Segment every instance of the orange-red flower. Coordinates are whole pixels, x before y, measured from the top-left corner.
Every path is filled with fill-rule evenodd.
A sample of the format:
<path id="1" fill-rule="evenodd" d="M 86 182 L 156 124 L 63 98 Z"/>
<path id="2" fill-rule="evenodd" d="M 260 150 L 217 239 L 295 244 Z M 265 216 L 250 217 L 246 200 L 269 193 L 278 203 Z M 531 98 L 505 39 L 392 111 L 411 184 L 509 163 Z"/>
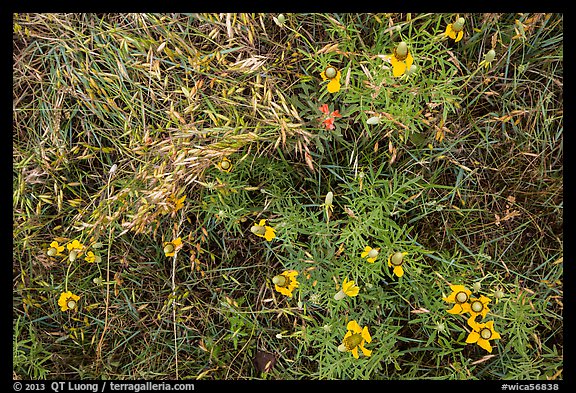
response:
<path id="1" fill-rule="evenodd" d="M 329 108 L 327 104 L 324 104 L 319 108 L 322 113 L 324 113 L 326 118 L 322 121 L 322 125 L 324 125 L 327 129 L 332 130 L 335 128 L 334 124 L 335 118 L 340 117 L 342 117 L 338 110 L 337 110 L 330 112 Z"/>

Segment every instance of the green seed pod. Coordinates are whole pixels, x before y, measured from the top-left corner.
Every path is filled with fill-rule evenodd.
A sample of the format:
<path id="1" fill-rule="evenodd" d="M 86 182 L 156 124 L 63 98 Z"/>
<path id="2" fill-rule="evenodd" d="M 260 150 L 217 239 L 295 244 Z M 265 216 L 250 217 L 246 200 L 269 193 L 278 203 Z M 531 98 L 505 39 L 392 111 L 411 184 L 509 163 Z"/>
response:
<path id="1" fill-rule="evenodd" d="M 375 258 L 379 255 L 379 251 L 376 249 L 371 249 L 368 254 L 368 257 L 371 258 Z"/>
<path id="2" fill-rule="evenodd" d="M 480 333 L 480 335 L 483 339 L 488 340 L 492 335 L 492 334 L 491 330 L 487 328 L 483 328 Z"/>
<path id="3" fill-rule="evenodd" d="M 418 67 L 414 64 L 412 64 L 409 69 L 405 72 L 406 75 L 410 75 L 416 72 L 416 71 Z"/>
<path id="4" fill-rule="evenodd" d="M 223 170 L 225 170 L 229 169 L 231 164 L 230 163 L 230 162 L 226 160 L 222 160 L 224 161 L 221 161 L 220 165 Z"/>
<path id="5" fill-rule="evenodd" d="M 468 300 L 468 296 L 465 292 L 461 291 L 456 294 L 455 298 L 458 303 L 464 303 Z"/>
<path id="6" fill-rule="evenodd" d="M 500 298 L 504 297 L 504 292 L 501 290 L 499 289 L 494 292 L 494 297 L 498 299 L 502 299 Z"/>
<path id="7" fill-rule="evenodd" d="M 76 307 L 77 302 L 71 299 L 67 301 L 67 307 L 70 309 L 75 309 Z"/>
<path id="8" fill-rule="evenodd" d="M 343 340 L 344 346 L 345 344 L 346 349 L 351 350 L 355 348 L 362 342 L 362 338 L 361 334 L 357 333 L 355 333 Z"/>
<path id="9" fill-rule="evenodd" d="M 397 266 L 401 265 L 403 260 L 404 254 L 401 252 L 397 252 L 391 257 L 391 261 L 392 265 Z"/>
<path id="10" fill-rule="evenodd" d="M 325 69 L 325 74 L 328 79 L 332 79 L 336 77 L 337 73 L 337 70 L 333 67 L 329 67 Z"/>
<path id="11" fill-rule="evenodd" d="M 285 21 L 285 16 L 283 14 L 279 14 L 277 18 L 279 24 L 283 24 Z"/>
<path id="12" fill-rule="evenodd" d="M 488 63 L 492 62 L 494 59 L 496 54 L 494 49 L 492 49 L 488 51 L 485 56 L 485 61 Z"/>
<path id="13" fill-rule="evenodd" d="M 174 251 L 174 245 L 170 243 L 166 245 L 165 245 L 164 250 L 165 254 L 170 253 Z"/>
<path id="14" fill-rule="evenodd" d="M 325 205 L 328 206 L 332 206 L 333 200 L 333 191 L 332 193 L 331 191 L 327 193 L 325 199 Z"/>
<path id="15" fill-rule="evenodd" d="M 400 57 L 404 57 L 407 55 L 408 51 L 407 44 L 403 41 L 399 43 L 396 49 L 396 54 Z"/>
<path id="16" fill-rule="evenodd" d="M 345 295 L 344 291 L 341 290 L 334 295 L 334 299 L 339 301 L 340 300 L 341 300 L 346 297 L 346 293 Z"/>
<path id="17" fill-rule="evenodd" d="M 70 262 L 74 262 L 76 260 L 78 253 L 78 251 L 74 250 L 72 250 L 69 255 L 69 260 Z"/>
<path id="18" fill-rule="evenodd" d="M 374 117 L 370 117 L 367 121 L 367 124 L 370 125 L 376 125 L 380 123 L 381 119 L 379 116 L 372 116 Z"/>
<path id="19" fill-rule="evenodd" d="M 55 256 L 57 254 L 57 250 L 53 247 L 51 247 L 47 252 L 48 255 L 51 256 Z"/>
<path id="20" fill-rule="evenodd" d="M 474 291 L 475 292 L 479 292 L 481 288 L 481 282 L 474 282 L 472 285 L 472 287 Z"/>
<path id="21" fill-rule="evenodd" d="M 259 225 L 255 225 L 251 227 L 251 232 L 257 235 L 263 235 L 267 232 L 266 231 L 265 227 Z"/>
<path id="22" fill-rule="evenodd" d="M 282 275 L 278 275 L 274 277 L 273 276 L 272 282 L 276 285 L 280 287 L 282 287 L 286 285 L 287 279 Z"/>
<path id="23" fill-rule="evenodd" d="M 452 28 L 454 31 L 458 32 L 462 31 L 465 22 L 464 18 L 460 17 L 457 21 L 453 23 Z"/>
<path id="24" fill-rule="evenodd" d="M 478 313 L 478 312 L 482 311 L 482 310 L 484 307 L 481 301 L 474 301 L 471 305 L 471 310 Z"/>

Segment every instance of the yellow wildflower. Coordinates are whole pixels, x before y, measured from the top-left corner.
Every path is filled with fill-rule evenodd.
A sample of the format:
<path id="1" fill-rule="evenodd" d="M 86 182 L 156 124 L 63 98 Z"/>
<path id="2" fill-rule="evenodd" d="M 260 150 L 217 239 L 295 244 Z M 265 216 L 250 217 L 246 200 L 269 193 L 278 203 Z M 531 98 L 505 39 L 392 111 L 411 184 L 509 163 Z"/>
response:
<path id="1" fill-rule="evenodd" d="M 222 159 L 217 165 L 220 170 L 226 172 L 230 172 L 232 169 L 232 164 L 230 160 L 226 157 L 223 157 Z"/>
<path id="2" fill-rule="evenodd" d="M 323 81 L 329 80 L 327 87 L 328 92 L 333 93 L 340 91 L 341 83 L 340 85 L 341 72 L 334 67 L 330 66 L 323 71 L 320 75 Z"/>
<path id="3" fill-rule="evenodd" d="M 266 221 L 265 219 L 261 219 L 259 223 L 256 226 L 256 224 L 251 227 L 251 232 L 260 237 L 262 237 L 269 241 L 276 237 L 275 234 L 275 229 L 269 226 L 266 226 Z"/>
<path id="4" fill-rule="evenodd" d="M 404 271 L 402 265 L 404 262 L 404 256 L 407 255 L 407 252 L 397 252 L 395 253 L 390 255 L 387 262 L 389 267 L 393 267 L 393 273 L 398 277 L 402 277 L 404 273 Z"/>
<path id="5" fill-rule="evenodd" d="M 379 252 L 380 248 L 373 248 L 369 246 L 366 246 L 364 250 L 361 254 L 361 258 L 366 258 L 369 263 L 374 263 L 374 262 L 379 254 Z"/>
<path id="6" fill-rule="evenodd" d="M 403 41 L 398 44 L 398 45 L 393 51 L 390 60 L 392 66 L 393 72 L 393 77 L 398 77 L 402 75 L 408 71 L 411 67 L 414 60 L 408 48 L 406 43 Z"/>
<path id="7" fill-rule="evenodd" d="M 61 293 L 61 294 L 58 301 L 58 305 L 61 307 L 61 311 L 66 312 L 64 311 L 76 309 L 77 305 L 77 301 L 81 298 L 77 295 L 76 295 L 69 291 Z"/>
<path id="8" fill-rule="evenodd" d="M 60 253 L 66 248 L 64 246 L 58 245 L 60 244 L 56 241 L 54 241 L 50 243 L 50 247 L 47 252 L 48 255 L 51 256 L 61 256 L 64 254 Z"/>
<path id="9" fill-rule="evenodd" d="M 475 343 L 490 353 L 492 352 L 492 347 L 489 340 L 500 339 L 501 335 L 494 330 L 494 321 L 489 321 L 485 323 L 478 323 L 473 327 L 473 331 L 471 332 L 466 340 L 466 343 L 471 344 Z"/>
<path id="10" fill-rule="evenodd" d="M 470 316 L 468 320 L 468 325 L 474 328 L 477 324 L 476 319 L 478 315 L 484 318 L 489 311 L 487 304 L 492 300 L 485 296 L 481 295 L 479 299 L 473 298 L 470 299 L 470 305 L 469 310 Z"/>
<path id="11" fill-rule="evenodd" d="M 69 251 L 69 260 L 70 262 L 74 262 L 79 254 L 80 255 L 81 255 L 84 249 L 84 245 L 77 240 L 74 240 L 66 246 Z"/>
<path id="12" fill-rule="evenodd" d="M 446 312 L 453 314 L 462 314 L 470 311 L 470 305 L 468 302 L 470 298 L 472 292 L 466 288 L 462 285 L 450 285 L 452 292 L 449 296 L 442 299 L 450 303 L 454 303 L 456 304 L 449 310 Z"/>
<path id="13" fill-rule="evenodd" d="M 456 22 L 447 25 L 445 33 L 445 36 L 449 37 L 455 41 L 456 42 L 460 41 L 462 39 L 463 35 L 464 25 L 465 21 L 463 17 L 459 17 Z"/>
<path id="14" fill-rule="evenodd" d="M 346 278 L 345 277 L 343 282 L 341 290 L 337 293 L 336 293 L 334 297 L 336 300 L 340 300 L 347 296 L 353 297 L 358 295 L 359 291 L 359 287 L 355 285 L 355 281 L 350 281 Z"/>
<path id="15" fill-rule="evenodd" d="M 279 292 L 291 298 L 293 290 L 299 286 L 296 276 L 298 276 L 298 272 L 295 270 L 287 270 L 276 276 L 272 280 L 273 284 L 275 285 L 275 289 Z"/>
<path id="16" fill-rule="evenodd" d="M 343 339 L 342 344 L 338 348 L 339 351 L 345 352 L 347 351 L 352 352 L 352 355 L 357 359 L 359 358 L 358 349 L 359 347 L 364 355 L 368 357 L 371 356 L 372 351 L 367 349 L 364 347 L 365 343 L 370 343 L 372 339 L 368 330 L 368 327 L 361 328 L 355 320 L 351 320 L 347 325 L 347 331 Z"/>
<path id="17" fill-rule="evenodd" d="M 164 248 L 165 256 L 170 257 L 175 255 L 175 252 L 182 248 L 182 241 L 180 237 L 177 237 L 179 238 L 173 240 L 170 242 L 164 242 L 163 246 Z"/>

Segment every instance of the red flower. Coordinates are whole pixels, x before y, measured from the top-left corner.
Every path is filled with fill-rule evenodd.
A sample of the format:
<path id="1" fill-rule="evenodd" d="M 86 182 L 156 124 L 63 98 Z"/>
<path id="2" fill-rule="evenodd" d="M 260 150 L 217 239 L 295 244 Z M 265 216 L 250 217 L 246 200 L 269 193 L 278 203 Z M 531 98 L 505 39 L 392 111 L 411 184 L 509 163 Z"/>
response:
<path id="1" fill-rule="evenodd" d="M 324 104 L 319 108 L 321 112 L 328 116 L 327 117 L 326 119 L 322 121 L 322 125 L 323 125 L 328 129 L 332 130 L 335 128 L 334 123 L 335 118 L 338 117 L 342 117 L 338 110 L 334 111 L 330 113 L 329 109 L 327 104 Z"/>

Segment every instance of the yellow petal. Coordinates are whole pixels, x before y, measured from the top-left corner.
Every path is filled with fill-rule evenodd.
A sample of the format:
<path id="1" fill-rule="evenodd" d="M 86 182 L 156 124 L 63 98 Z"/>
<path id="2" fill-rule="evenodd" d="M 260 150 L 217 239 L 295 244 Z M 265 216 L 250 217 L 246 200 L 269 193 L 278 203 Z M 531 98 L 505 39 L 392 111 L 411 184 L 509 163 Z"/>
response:
<path id="1" fill-rule="evenodd" d="M 335 79 L 332 79 L 329 83 L 327 87 L 328 92 L 333 93 L 334 93 L 339 91 L 341 86 L 339 80 Z"/>
<path id="2" fill-rule="evenodd" d="M 272 228 L 268 226 L 266 226 L 266 231 L 264 235 L 265 239 L 268 241 L 270 241 L 275 238 L 275 230 Z"/>
<path id="3" fill-rule="evenodd" d="M 472 331 L 469 335 L 466 340 L 466 343 L 476 343 L 480 338 L 480 336 L 478 332 L 474 331 Z"/>
<path id="4" fill-rule="evenodd" d="M 359 359 L 358 348 L 359 347 L 356 347 L 351 350 L 351 351 L 353 355 L 356 359 Z"/>
<path id="5" fill-rule="evenodd" d="M 258 225 L 261 226 L 265 226 L 266 220 L 267 219 L 261 219 Z"/>
<path id="6" fill-rule="evenodd" d="M 368 330 L 368 328 L 366 325 L 363 329 L 361 334 L 363 339 L 367 342 L 370 343 L 372 340 L 371 336 Z"/>
<path id="7" fill-rule="evenodd" d="M 456 37 L 451 37 L 454 38 L 455 38 L 455 42 L 457 42 L 461 40 L 463 36 L 463 30 L 459 32 L 458 33 Z"/>
<path id="8" fill-rule="evenodd" d="M 492 352 L 492 346 L 491 346 L 489 341 L 484 339 L 480 338 L 477 342 L 478 345 L 490 353 Z"/>
<path id="9" fill-rule="evenodd" d="M 406 64 L 403 62 L 398 61 L 394 63 L 393 64 L 393 76 L 397 77 L 402 75 L 405 73 L 406 69 Z"/>
<path id="10" fill-rule="evenodd" d="M 394 267 L 393 271 L 396 276 L 398 277 L 402 277 L 404 273 L 404 271 L 401 265 L 399 266 Z"/>
<path id="11" fill-rule="evenodd" d="M 450 285 L 451 290 L 454 292 L 454 295 L 459 292 L 464 292 L 469 296 L 471 295 L 471 291 L 466 288 L 465 286 L 461 285 Z"/>
<path id="12" fill-rule="evenodd" d="M 292 290 L 288 289 L 290 288 L 278 287 L 280 286 L 275 285 L 275 289 L 279 292 L 286 296 L 291 297 L 292 297 Z"/>
<path id="13" fill-rule="evenodd" d="M 355 286 L 354 287 L 354 282 L 351 282 L 351 286 L 350 284 L 347 289 L 343 289 L 344 293 L 349 296 L 352 297 L 357 296 L 359 292 L 359 287 Z"/>
<path id="14" fill-rule="evenodd" d="M 364 258 L 366 257 L 371 250 L 372 248 L 370 246 L 366 246 L 364 250 L 365 251 L 361 253 L 361 257 Z"/>
<path id="15" fill-rule="evenodd" d="M 456 34 L 454 30 L 452 28 L 452 24 L 448 24 L 446 29 L 445 34 L 451 38 L 454 39 L 456 38 Z"/>
<path id="16" fill-rule="evenodd" d="M 365 356 L 367 357 L 371 356 L 372 351 L 365 348 L 364 347 L 363 345 L 359 345 L 360 348 Z"/>
<path id="17" fill-rule="evenodd" d="M 459 304 L 455 304 L 450 310 L 447 310 L 448 313 L 453 314 L 461 314 L 463 312 L 462 308 Z"/>
<path id="18" fill-rule="evenodd" d="M 409 69 L 412 65 L 414 60 L 410 52 L 408 52 L 408 54 L 405 60 L 406 64 L 406 69 Z"/>
<path id="19" fill-rule="evenodd" d="M 347 325 L 347 329 L 350 331 L 352 331 L 355 333 L 361 333 L 362 331 L 362 329 L 355 320 L 351 320 Z"/>

